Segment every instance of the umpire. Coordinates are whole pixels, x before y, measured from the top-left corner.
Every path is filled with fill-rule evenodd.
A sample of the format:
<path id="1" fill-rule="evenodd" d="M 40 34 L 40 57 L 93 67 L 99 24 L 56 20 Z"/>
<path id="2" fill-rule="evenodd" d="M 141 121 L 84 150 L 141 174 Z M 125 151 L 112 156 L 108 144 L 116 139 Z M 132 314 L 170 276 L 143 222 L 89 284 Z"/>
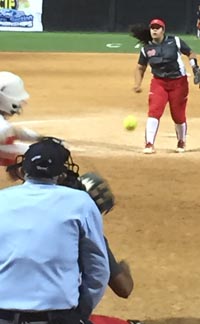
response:
<path id="1" fill-rule="evenodd" d="M 109 269 L 108 258 L 103 233 L 102 218 L 98 209 L 88 194 L 84 191 L 62 186 L 56 184 L 58 178 L 63 172 L 70 173 L 79 168 L 72 160 L 70 152 L 63 146 L 61 141 L 54 138 L 45 138 L 39 142 L 31 145 L 19 164 L 25 176 L 25 183 L 0 190 L 0 243 L 1 247 L 0 264 L 0 324 L 30 322 L 46 322 L 54 324 L 78 324 L 82 318 L 77 308 L 81 290 L 82 297 L 91 308 L 91 312 L 102 298 L 109 279 Z"/>

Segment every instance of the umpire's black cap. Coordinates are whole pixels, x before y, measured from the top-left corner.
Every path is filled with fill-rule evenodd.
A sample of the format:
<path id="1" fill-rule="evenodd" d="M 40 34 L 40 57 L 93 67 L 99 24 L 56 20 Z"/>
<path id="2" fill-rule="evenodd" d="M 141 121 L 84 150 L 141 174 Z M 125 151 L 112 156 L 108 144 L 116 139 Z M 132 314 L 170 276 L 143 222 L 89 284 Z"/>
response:
<path id="1" fill-rule="evenodd" d="M 45 178 L 52 178 L 61 175 L 65 168 L 65 162 L 67 162 L 70 156 L 70 151 L 64 147 L 61 140 L 53 137 L 45 137 L 38 142 L 31 145 L 24 155 L 22 163 L 22 168 L 25 173 L 28 177 Z"/>

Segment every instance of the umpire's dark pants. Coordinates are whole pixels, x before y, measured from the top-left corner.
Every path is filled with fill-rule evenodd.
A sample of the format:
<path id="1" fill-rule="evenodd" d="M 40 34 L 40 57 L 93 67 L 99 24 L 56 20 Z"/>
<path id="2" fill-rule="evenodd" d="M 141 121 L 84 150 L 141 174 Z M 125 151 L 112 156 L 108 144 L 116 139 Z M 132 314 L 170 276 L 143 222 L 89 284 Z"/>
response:
<path id="1" fill-rule="evenodd" d="M 78 311 L 74 309 L 68 310 L 44 311 L 46 312 L 26 312 L 16 311 L 4 310 L 0 309 L 0 324 L 19 324 L 23 323 L 44 324 L 80 324 L 81 319 Z"/>

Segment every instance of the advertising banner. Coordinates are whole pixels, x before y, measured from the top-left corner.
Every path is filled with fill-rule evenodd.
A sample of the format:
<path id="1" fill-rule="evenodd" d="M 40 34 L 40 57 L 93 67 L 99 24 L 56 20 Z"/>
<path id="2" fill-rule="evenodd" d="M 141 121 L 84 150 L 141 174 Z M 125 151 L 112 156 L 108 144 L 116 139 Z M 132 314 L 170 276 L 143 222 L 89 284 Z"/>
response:
<path id="1" fill-rule="evenodd" d="M 43 0 L 0 0 L 0 30 L 3 31 L 43 31 L 42 20 L 42 5 Z"/>

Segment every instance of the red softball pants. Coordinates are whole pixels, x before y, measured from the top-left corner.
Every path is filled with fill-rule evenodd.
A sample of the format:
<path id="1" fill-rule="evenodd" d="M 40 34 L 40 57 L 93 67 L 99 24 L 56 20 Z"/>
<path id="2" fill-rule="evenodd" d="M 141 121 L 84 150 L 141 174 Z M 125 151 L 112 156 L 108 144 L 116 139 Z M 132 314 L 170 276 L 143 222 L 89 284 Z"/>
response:
<path id="1" fill-rule="evenodd" d="M 90 317 L 91 322 L 94 324 L 127 324 L 129 323 L 125 320 L 115 317 L 108 316 L 102 315 L 100 315 L 92 314 Z"/>
<path id="2" fill-rule="evenodd" d="M 160 119 L 164 112 L 167 103 L 169 103 L 170 110 L 171 116 L 173 120 L 176 124 L 181 124 L 186 122 L 186 107 L 189 89 L 188 88 L 188 84 L 187 75 L 179 78 L 174 79 L 158 78 L 154 77 L 151 81 L 149 97 L 149 107 L 148 116 L 153 118 Z"/>

